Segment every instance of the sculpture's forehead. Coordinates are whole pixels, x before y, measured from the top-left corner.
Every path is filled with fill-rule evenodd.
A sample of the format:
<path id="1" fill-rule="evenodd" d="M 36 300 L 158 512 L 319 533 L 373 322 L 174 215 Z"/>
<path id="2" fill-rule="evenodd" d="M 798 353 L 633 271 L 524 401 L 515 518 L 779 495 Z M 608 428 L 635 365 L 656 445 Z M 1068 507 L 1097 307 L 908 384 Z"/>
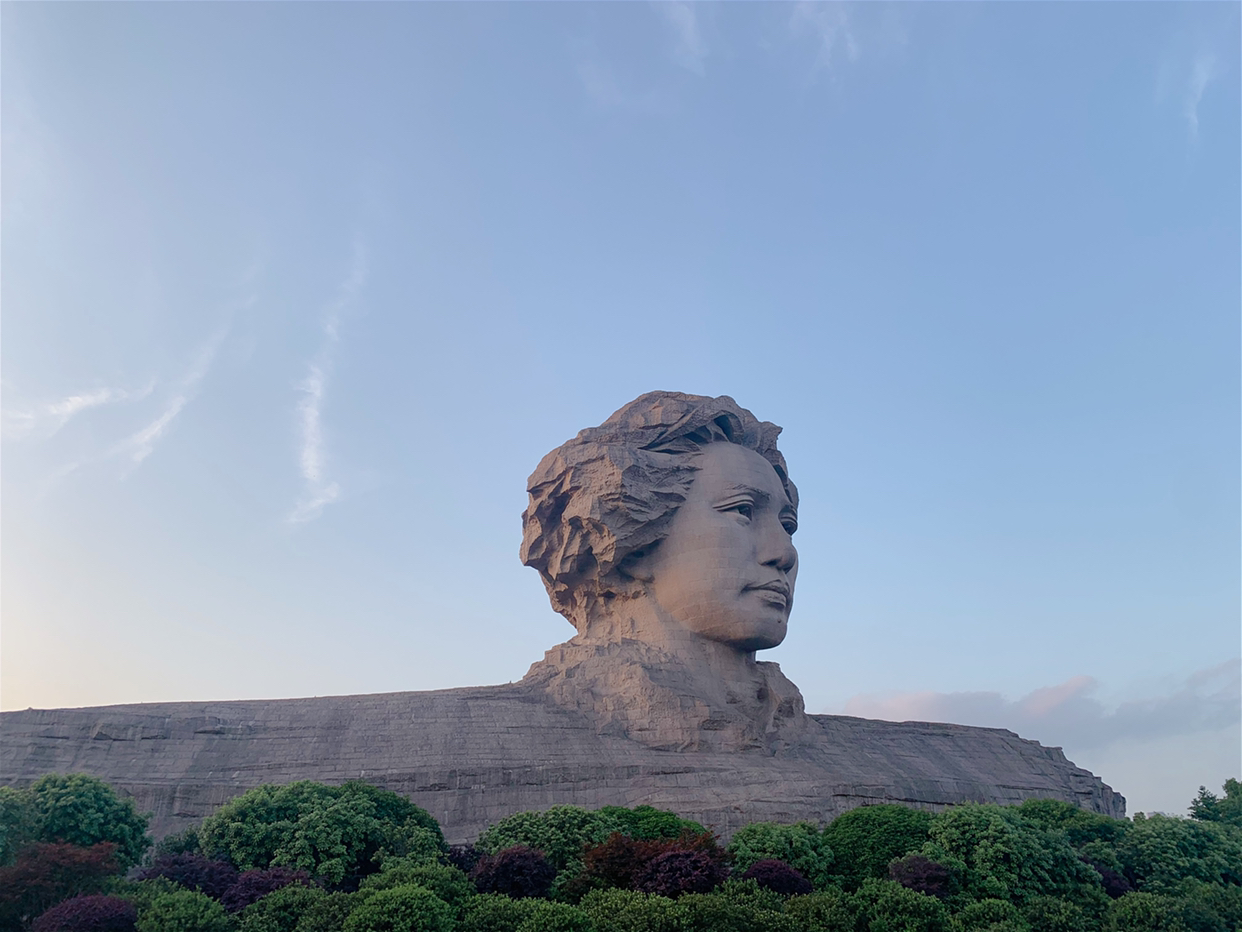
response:
<path id="1" fill-rule="evenodd" d="M 753 489 L 768 494 L 774 502 L 787 503 L 788 499 L 783 483 L 772 464 L 755 451 L 733 443 L 722 442 L 707 445 L 695 459 L 697 471 L 689 492 L 689 498 L 709 499 L 720 497 L 739 489 Z"/>

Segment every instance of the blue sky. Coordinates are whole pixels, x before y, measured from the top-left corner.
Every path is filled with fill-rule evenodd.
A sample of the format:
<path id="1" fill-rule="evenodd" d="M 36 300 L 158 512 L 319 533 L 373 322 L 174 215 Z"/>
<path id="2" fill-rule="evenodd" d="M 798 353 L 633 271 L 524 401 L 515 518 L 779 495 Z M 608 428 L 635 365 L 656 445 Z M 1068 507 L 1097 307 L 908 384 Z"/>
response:
<path id="1" fill-rule="evenodd" d="M 809 710 L 1000 725 L 1065 751 L 1129 797 L 1132 809 L 1182 811 L 1197 787 L 1242 772 L 1239 482 L 1240 128 L 1238 4 L 707 5 L 7 4 L 0 41 L 3 119 L 3 633 L 3 708 L 371 692 L 507 682 L 572 632 L 517 557 L 525 479 L 545 452 L 648 389 L 727 395 L 785 428 L 782 445 L 802 494 L 798 596 L 787 644 L 769 653 L 802 688 Z"/>

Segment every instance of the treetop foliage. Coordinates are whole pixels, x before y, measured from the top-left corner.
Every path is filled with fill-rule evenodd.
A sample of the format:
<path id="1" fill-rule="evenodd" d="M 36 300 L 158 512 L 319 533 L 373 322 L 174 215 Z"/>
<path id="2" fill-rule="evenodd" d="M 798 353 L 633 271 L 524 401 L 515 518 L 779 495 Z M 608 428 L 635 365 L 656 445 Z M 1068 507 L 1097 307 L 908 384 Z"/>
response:
<path id="1" fill-rule="evenodd" d="M 116 813 L 129 829 L 146 822 L 98 781 L 58 776 L 24 790 L 0 790 L 0 846 L 10 854 L 0 869 L 0 932 L 1157 932 L 1242 932 L 1242 828 L 1228 818 L 1239 784 L 1226 782 L 1224 799 L 1200 791 L 1187 818 L 1155 815 L 1113 820 L 1057 801 L 1033 800 L 1012 807 L 968 803 L 933 813 L 884 804 L 851 810 L 828 825 L 756 823 L 739 828 L 726 847 L 698 824 L 652 807 L 589 809 L 567 806 L 512 815 L 490 827 L 476 843 L 449 850 L 431 816 L 394 793 L 357 783 L 331 787 L 305 783 L 257 788 L 221 808 L 202 825 L 158 846 L 143 868 L 124 877 L 116 840 L 83 845 L 65 840 L 67 812 Z M 101 821 L 85 819 L 76 838 L 130 837 Z"/>
<path id="2" fill-rule="evenodd" d="M 1219 798 L 1207 790 L 1205 786 L 1200 786 L 1198 794 L 1190 804 L 1189 811 L 1192 818 L 1201 821 L 1219 822 L 1242 827 L 1242 782 L 1234 778 L 1228 778 L 1222 788 L 1225 794 L 1224 798 Z"/>
<path id="3" fill-rule="evenodd" d="M 115 845 L 115 856 L 122 869 L 138 863 L 151 843 L 147 833 L 149 817 L 138 813 L 131 800 L 121 798 L 112 787 L 97 778 L 82 774 L 48 774 L 24 789 L 0 788 L 0 863 L 10 863 L 21 847 L 34 842 L 63 843 L 84 847 L 106 842 Z"/>
<path id="4" fill-rule="evenodd" d="M 280 786 L 268 785 L 255 788 L 230 801 L 203 822 L 197 836 L 204 853 L 223 856 L 241 870 L 279 866 L 300 869 L 330 884 L 356 884 L 365 876 L 378 870 L 383 857 L 414 857 L 435 860 L 447 850 L 440 827 L 428 813 L 398 794 L 356 781 L 333 787 L 306 781 Z"/>

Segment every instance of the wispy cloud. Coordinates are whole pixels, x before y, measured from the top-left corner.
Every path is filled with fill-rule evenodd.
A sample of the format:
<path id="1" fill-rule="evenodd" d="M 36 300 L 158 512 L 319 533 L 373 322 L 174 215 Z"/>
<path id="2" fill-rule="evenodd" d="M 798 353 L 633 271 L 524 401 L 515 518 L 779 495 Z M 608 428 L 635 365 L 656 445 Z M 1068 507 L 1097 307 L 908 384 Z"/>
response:
<path id="1" fill-rule="evenodd" d="M 320 350 L 307 364 L 307 375 L 296 387 L 302 395 L 296 410 L 300 437 L 299 464 L 304 487 L 302 496 L 288 517 L 290 524 L 301 524 L 317 518 L 325 506 L 337 500 L 341 491 L 339 483 L 329 479 L 326 469 L 327 456 L 322 426 L 322 408 L 343 314 L 356 301 L 366 282 L 368 272 L 365 249 L 360 241 L 355 241 L 349 273 L 340 287 L 337 297 L 326 311 L 322 328 L 323 338 Z"/>
<path id="2" fill-rule="evenodd" d="M 172 394 L 163 405 L 161 411 L 152 421 L 117 444 L 109 451 L 109 455 L 127 456 L 136 466 L 148 457 L 196 392 L 199 385 L 207 374 L 231 328 L 231 324 L 225 324 L 200 348 L 186 372 L 174 384 Z"/>
<path id="3" fill-rule="evenodd" d="M 1187 121 L 1192 141 L 1197 141 L 1199 132 L 1199 106 L 1209 82 L 1215 77 L 1216 58 L 1211 52 L 1201 51 L 1193 60 L 1184 90 L 1183 103 L 1183 114 Z"/>
<path id="4" fill-rule="evenodd" d="M 2 411 L 3 434 L 6 439 L 17 440 L 45 440 L 55 435 L 75 416 L 91 409 L 120 402 L 137 401 L 147 397 L 155 388 L 155 381 L 151 380 L 144 388 L 134 391 L 117 388 L 101 388 L 75 393 L 54 401 L 14 410 L 10 409 Z"/>
<path id="5" fill-rule="evenodd" d="M 810 35 L 815 40 L 817 47 L 816 57 L 812 68 L 812 72 L 831 68 L 843 53 L 848 61 L 856 61 L 860 56 L 860 48 L 852 26 L 848 7 L 842 2 L 800 2 L 794 5 L 790 20 L 790 29 L 797 35 Z"/>
<path id="6" fill-rule="evenodd" d="M 696 75 L 703 76 L 705 72 L 705 63 L 708 53 L 707 44 L 703 35 L 694 5 L 689 2 L 660 2 L 652 5 L 672 31 L 673 39 L 672 57 L 675 63 Z"/>
<path id="7" fill-rule="evenodd" d="M 1197 672 L 1160 695 L 1123 702 L 1111 709 L 1092 696 L 1099 686 L 1095 679 L 1080 675 L 1053 686 L 1041 688 L 1013 701 L 998 692 L 910 693 L 882 696 L 858 695 L 846 702 L 845 714 L 895 721 L 934 721 L 1009 728 L 1026 737 L 1074 748 L 1098 748 L 1126 738 L 1143 740 L 1217 730 L 1242 723 L 1242 660 L 1234 659 Z"/>

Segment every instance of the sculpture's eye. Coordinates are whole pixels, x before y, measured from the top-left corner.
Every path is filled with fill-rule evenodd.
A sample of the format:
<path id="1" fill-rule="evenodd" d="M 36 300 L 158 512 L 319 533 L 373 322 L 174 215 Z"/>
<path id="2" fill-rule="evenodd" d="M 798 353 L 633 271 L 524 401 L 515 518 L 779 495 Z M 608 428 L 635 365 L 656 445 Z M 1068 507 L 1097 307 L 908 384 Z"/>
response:
<path id="1" fill-rule="evenodd" d="M 753 504 L 748 502 L 744 502 L 731 506 L 728 510 L 732 511 L 748 519 L 753 518 L 754 508 Z"/>
<path id="2" fill-rule="evenodd" d="M 794 535 L 798 528 L 797 521 L 790 517 L 784 517 L 782 520 L 782 524 L 785 530 L 790 536 Z"/>

